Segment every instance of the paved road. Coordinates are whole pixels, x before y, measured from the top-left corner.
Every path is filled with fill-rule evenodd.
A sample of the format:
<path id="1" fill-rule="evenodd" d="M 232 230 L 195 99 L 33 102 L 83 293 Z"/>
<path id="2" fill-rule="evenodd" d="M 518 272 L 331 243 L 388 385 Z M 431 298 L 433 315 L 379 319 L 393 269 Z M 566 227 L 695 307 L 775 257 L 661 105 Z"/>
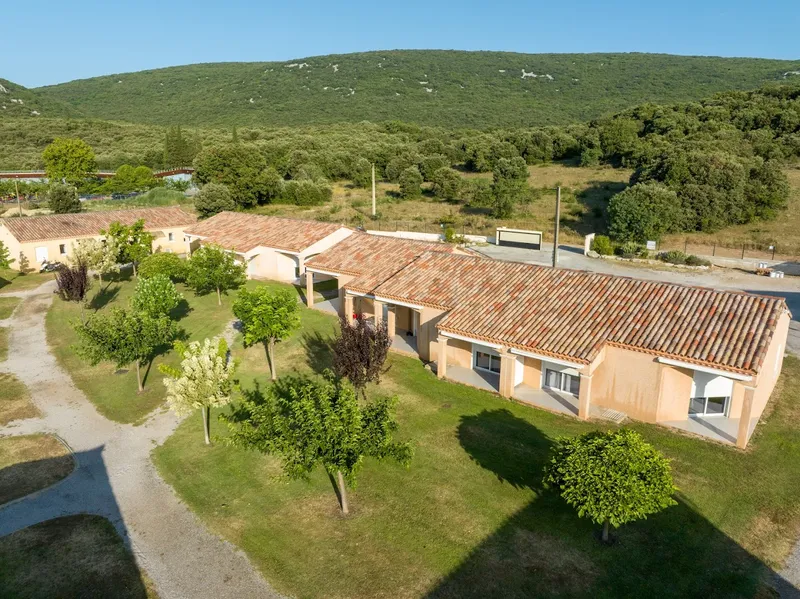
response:
<path id="1" fill-rule="evenodd" d="M 773 279 L 736 269 L 716 268 L 710 271 L 679 270 L 668 267 L 651 267 L 614 260 L 595 259 L 584 256 L 581 249 L 568 246 L 560 246 L 558 259 L 560 267 L 660 281 L 711 287 L 717 289 L 743 291 L 784 297 L 793 315 L 787 342 L 787 351 L 800 357 L 800 277 L 789 277 L 782 279 Z M 539 251 L 492 245 L 471 248 L 482 254 L 496 259 L 546 265 L 552 265 L 552 244 L 543 244 L 543 249 Z"/>
<path id="2" fill-rule="evenodd" d="M 44 317 L 53 297 L 51 284 L 21 295 L 25 298 L 8 322 L 11 326 L 9 358 L 0 364 L 0 371 L 14 373 L 27 387 L 43 417 L 13 422 L 0 429 L 0 436 L 44 432 L 59 436 L 73 451 L 77 462 L 76 471 L 61 483 L 0 508 L 0 536 L 51 518 L 76 513 L 93 513 L 109 518 L 131 548 L 139 565 L 153 581 L 161 599 L 207 598 L 270 598 L 278 596 L 253 567 L 244 553 L 208 531 L 177 497 L 170 486 L 161 479 L 150 460 L 150 453 L 155 446 L 164 442 L 180 422 L 171 412 L 160 412 L 138 427 L 114 423 L 101 416 L 56 362 L 46 343 Z"/>

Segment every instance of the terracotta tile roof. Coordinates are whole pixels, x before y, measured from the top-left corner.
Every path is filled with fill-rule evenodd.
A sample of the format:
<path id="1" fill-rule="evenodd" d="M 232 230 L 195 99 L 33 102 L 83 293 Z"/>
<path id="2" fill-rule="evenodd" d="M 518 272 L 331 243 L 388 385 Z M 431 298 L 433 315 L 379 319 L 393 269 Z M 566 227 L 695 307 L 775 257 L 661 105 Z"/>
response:
<path id="1" fill-rule="evenodd" d="M 309 267 L 336 273 L 356 276 L 344 287 L 348 290 L 369 294 L 373 289 L 396 273 L 425 252 L 434 252 L 453 253 L 454 246 L 439 242 L 424 242 L 364 233 L 355 233 L 331 248 L 314 257 L 305 264 Z"/>
<path id="2" fill-rule="evenodd" d="M 424 255 L 375 290 L 375 295 L 451 310 L 436 326 L 441 330 L 584 363 L 591 363 L 606 342 L 662 356 L 744 373 L 758 373 L 780 316 L 788 310 L 784 299 L 579 271 L 499 261 L 489 259 L 431 253 Z"/>
<path id="3" fill-rule="evenodd" d="M 226 249 L 238 252 L 247 252 L 258 246 L 273 248 L 298 253 L 342 228 L 344 225 L 314 221 L 233 212 L 222 212 L 187 229 L 186 233 L 200 237 L 207 242 L 218 244 Z"/>
<path id="4" fill-rule="evenodd" d="M 179 206 L 168 207 L 89 212 L 72 214 L 56 214 L 41 216 L 9 218 L 0 220 L 19 242 L 28 242 L 55 239 L 65 239 L 97 235 L 101 229 L 105 229 L 114 221 L 128 226 L 143 218 L 147 229 L 161 229 L 193 224 L 197 217 L 184 211 Z"/>

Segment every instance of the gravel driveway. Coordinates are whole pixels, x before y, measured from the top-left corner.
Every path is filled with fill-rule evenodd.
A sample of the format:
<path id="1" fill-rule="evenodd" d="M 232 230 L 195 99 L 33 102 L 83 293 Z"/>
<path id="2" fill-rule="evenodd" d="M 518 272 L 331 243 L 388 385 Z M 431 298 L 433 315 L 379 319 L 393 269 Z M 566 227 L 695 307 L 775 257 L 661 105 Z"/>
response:
<path id="1" fill-rule="evenodd" d="M 53 297 L 52 284 L 48 283 L 34 292 L 15 294 L 25 298 L 7 323 L 11 327 L 8 361 L 0 363 L 0 371 L 13 373 L 29 388 L 34 403 L 43 415 L 39 418 L 12 422 L 0 429 L 0 436 L 42 432 L 56 435 L 66 442 L 76 457 L 77 467 L 73 474 L 54 486 L 0 508 L 0 536 L 51 518 L 76 513 L 98 514 L 109 519 L 132 550 L 140 567 L 151 578 L 161 598 L 264 598 L 279 597 L 254 568 L 244 553 L 207 530 L 159 476 L 150 459 L 152 449 L 166 440 L 180 422 L 172 413 L 164 411 L 156 414 L 141 426 L 117 424 L 102 417 L 56 362 L 46 343 L 44 319 Z"/>

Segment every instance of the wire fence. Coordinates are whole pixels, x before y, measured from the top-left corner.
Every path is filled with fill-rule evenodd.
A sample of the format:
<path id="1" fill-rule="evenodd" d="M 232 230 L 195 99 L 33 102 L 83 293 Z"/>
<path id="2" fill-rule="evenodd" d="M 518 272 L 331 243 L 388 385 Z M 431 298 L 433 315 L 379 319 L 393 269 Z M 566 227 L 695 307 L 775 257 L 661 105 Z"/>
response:
<path id="1" fill-rule="evenodd" d="M 658 245 L 658 251 L 678 250 L 687 254 L 743 260 L 752 260 L 796 262 L 800 259 L 800 247 L 792 244 L 779 244 L 775 242 L 754 242 L 750 241 L 734 242 L 719 242 L 703 243 L 688 238 L 681 241 L 675 240 Z"/>

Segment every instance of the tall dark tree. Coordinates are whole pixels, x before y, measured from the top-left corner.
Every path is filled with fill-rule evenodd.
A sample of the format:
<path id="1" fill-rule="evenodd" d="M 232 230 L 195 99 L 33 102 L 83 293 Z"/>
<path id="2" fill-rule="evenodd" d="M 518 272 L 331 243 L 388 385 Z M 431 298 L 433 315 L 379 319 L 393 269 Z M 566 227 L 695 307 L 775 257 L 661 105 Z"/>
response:
<path id="1" fill-rule="evenodd" d="M 377 325 L 360 315 L 355 318 L 353 325 L 349 324 L 345 317 L 340 317 L 340 333 L 334 344 L 333 368 L 337 376 L 348 379 L 359 392 L 366 398 L 365 388 L 368 383 L 379 383 L 381 374 L 385 372 L 384 366 L 392 340 L 388 333 L 387 323 L 383 322 Z"/>
<path id="2" fill-rule="evenodd" d="M 90 286 L 90 278 L 88 274 L 88 267 L 84 264 L 80 263 L 70 267 L 65 265 L 60 267 L 55 274 L 57 288 L 56 292 L 61 299 L 65 301 L 69 301 L 78 303 L 81 309 L 81 318 L 83 321 L 83 313 L 84 301 Z"/>

